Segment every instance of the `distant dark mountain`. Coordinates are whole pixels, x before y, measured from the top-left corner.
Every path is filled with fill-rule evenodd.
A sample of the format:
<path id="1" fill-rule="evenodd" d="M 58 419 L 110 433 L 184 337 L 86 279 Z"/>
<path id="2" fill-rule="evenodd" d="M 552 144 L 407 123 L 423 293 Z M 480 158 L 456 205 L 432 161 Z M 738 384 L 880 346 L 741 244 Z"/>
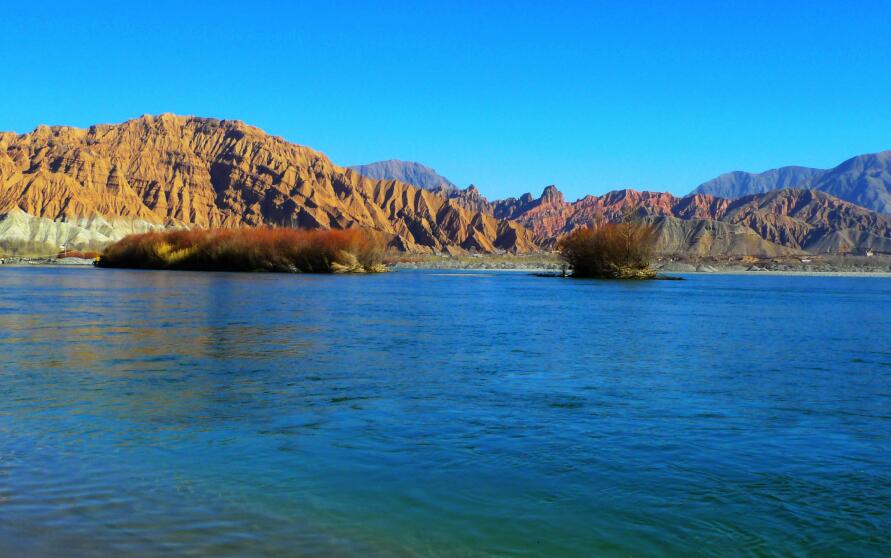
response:
<path id="1" fill-rule="evenodd" d="M 759 174 L 737 171 L 726 173 L 702 184 L 695 189 L 693 193 L 710 195 L 729 199 L 786 188 L 806 188 L 812 179 L 826 171 L 819 169 L 795 166 L 790 166 L 769 170 Z"/>
<path id="2" fill-rule="evenodd" d="M 397 180 L 430 191 L 447 193 L 458 189 L 457 186 L 431 168 L 416 162 L 393 160 L 389 160 L 348 167 L 366 177 L 378 180 Z"/>
<path id="3" fill-rule="evenodd" d="M 891 213 L 891 150 L 878 153 L 863 155 L 852 158 L 831 169 L 825 170 L 802 167 L 784 167 L 756 174 L 738 171 L 725 174 L 702 184 L 693 191 L 694 194 L 704 194 L 731 199 L 781 189 L 795 188 L 819 190 L 833 195 L 841 199 L 872 210 L 887 214 Z"/>
<path id="4" fill-rule="evenodd" d="M 836 167 L 824 172 L 814 180 L 812 188 L 825 192 L 855 204 L 886 214 L 891 213 L 891 150 L 874 154 L 862 155 L 849 159 Z"/>

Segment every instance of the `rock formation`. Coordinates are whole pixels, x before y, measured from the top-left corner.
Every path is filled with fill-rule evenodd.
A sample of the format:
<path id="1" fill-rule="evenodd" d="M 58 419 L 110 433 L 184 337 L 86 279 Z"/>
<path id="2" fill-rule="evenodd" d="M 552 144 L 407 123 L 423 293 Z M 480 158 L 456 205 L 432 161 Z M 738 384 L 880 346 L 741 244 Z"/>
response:
<path id="1" fill-rule="evenodd" d="M 626 190 L 613 191 L 601 196 L 586 196 L 570 204 L 554 186 L 548 186 L 537 200 L 531 195 L 485 203 L 473 202 L 473 206 L 500 218 L 511 219 L 532 230 L 542 245 L 549 246 L 561 235 L 601 220 L 616 222 L 630 212 L 651 222 L 657 229 L 657 249 L 660 253 L 708 256 L 781 255 L 805 252 L 862 252 L 868 249 L 891 253 L 891 216 L 875 213 L 822 192 L 811 190 L 778 190 L 731 200 L 700 194 L 680 198 L 667 193 Z M 466 190 L 454 193 L 452 198 L 465 204 Z"/>
<path id="2" fill-rule="evenodd" d="M 334 164 L 319 152 L 287 142 L 241 122 L 168 115 L 145 116 L 116 125 L 98 125 L 85 129 L 41 126 L 30 134 L 0 134 L 0 215 L 11 215 L 18 209 L 32 217 L 68 224 L 98 219 L 128 228 L 142 229 L 148 226 L 217 227 L 273 225 L 312 228 L 344 228 L 359 226 L 378 231 L 396 248 L 417 251 L 442 250 L 450 246 L 486 252 L 501 250 L 524 252 L 537 249 L 531 233 L 522 226 L 465 208 L 458 203 L 396 180 L 373 180 Z"/>

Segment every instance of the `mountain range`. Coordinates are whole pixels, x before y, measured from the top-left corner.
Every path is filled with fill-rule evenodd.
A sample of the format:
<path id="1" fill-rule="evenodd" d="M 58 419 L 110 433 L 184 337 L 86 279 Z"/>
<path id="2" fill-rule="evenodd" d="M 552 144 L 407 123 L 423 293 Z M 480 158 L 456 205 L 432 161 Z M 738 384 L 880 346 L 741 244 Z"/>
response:
<path id="1" fill-rule="evenodd" d="M 555 186 L 548 186 L 537 199 L 530 195 L 488 202 L 473 189 L 460 190 L 451 196 L 470 208 L 518 223 L 532 230 L 540 243 L 547 247 L 563 234 L 602 219 L 613 222 L 621 220 L 628 210 L 652 223 L 657 229 L 657 251 L 666 254 L 681 254 L 703 256 L 737 256 L 754 255 L 775 256 L 802 253 L 869 251 L 891 252 L 891 216 L 876 213 L 816 190 L 785 189 L 731 199 L 698 194 L 679 198 L 668 193 L 621 190 L 598 196 L 587 196 L 569 203 Z"/>
<path id="2" fill-rule="evenodd" d="M 752 173 L 737 171 L 725 174 L 702 184 L 693 191 L 694 194 L 707 194 L 719 197 L 733 198 L 787 188 L 795 188 L 819 190 L 868 209 L 887 214 L 891 213 L 891 150 L 878 153 L 862 155 L 851 158 L 831 169 L 818 169 L 792 166 L 775 169 L 760 173 Z"/>
<path id="3" fill-rule="evenodd" d="M 722 197 L 700 192 L 682 198 L 667 193 L 621 190 L 568 202 L 555 186 L 546 187 L 541 195 L 488 201 L 474 185 L 462 190 L 427 166 L 395 160 L 349 168 L 337 166 L 320 152 L 285 141 L 239 121 L 166 115 L 142 117 L 113 125 L 96 125 L 85 129 L 41 126 L 29 134 L 0 133 L 0 243 L 23 242 L 73 246 L 98 246 L 133 232 L 172 227 L 293 226 L 309 228 L 364 227 L 395 249 L 415 252 L 498 251 L 527 252 L 551 248 L 560 235 L 600 219 L 617 220 L 630 211 L 654 225 L 660 253 L 709 256 L 773 256 L 820 252 L 874 251 L 891 252 L 891 217 L 850 203 L 823 189 L 798 187 L 821 184 L 852 185 L 850 189 L 874 191 L 888 177 L 879 170 L 890 152 L 851 160 L 829 171 L 797 168 L 781 169 L 760 175 L 720 177 L 709 188 L 726 188 L 731 195 Z"/>

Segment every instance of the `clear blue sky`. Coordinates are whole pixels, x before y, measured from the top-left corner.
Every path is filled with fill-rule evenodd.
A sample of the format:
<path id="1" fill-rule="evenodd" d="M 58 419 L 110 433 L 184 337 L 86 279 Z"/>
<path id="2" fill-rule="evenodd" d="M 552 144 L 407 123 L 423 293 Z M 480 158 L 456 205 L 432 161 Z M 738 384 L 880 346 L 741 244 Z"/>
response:
<path id="1" fill-rule="evenodd" d="M 852 155 L 891 148 L 891 1 L 720 1 L 708 2 L 295 2 L 70 2 L 10 3 L 0 8 L 3 60 L 0 87 L 0 129 L 25 132 L 42 123 L 84 126 L 101 122 L 117 122 L 143 114 L 167 112 L 240 119 L 286 139 L 321 150 L 341 165 L 395 158 L 427 163 L 462 186 L 474 182 L 490 197 L 516 195 L 556 183 L 570 198 L 626 187 L 687 192 L 702 181 L 729 170 L 759 171 L 787 164 L 829 167 Z"/>

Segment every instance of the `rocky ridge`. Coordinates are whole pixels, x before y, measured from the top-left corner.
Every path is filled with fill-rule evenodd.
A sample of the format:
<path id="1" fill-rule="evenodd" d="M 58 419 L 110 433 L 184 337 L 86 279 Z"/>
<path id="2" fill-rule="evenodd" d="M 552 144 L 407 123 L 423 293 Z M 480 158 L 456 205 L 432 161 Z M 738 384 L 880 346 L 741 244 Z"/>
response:
<path id="1" fill-rule="evenodd" d="M 548 186 L 537 199 L 530 194 L 493 202 L 481 201 L 476 193 L 470 193 L 472 206 L 500 218 L 513 220 L 532 230 L 542 245 L 548 246 L 561 235 L 600 220 L 617 222 L 629 212 L 650 222 L 657 230 L 657 251 L 666 254 L 682 254 L 702 256 L 781 255 L 800 253 L 837 253 L 874 251 L 891 252 L 891 216 L 876 213 L 819 191 L 795 189 L 777 190 L 730 200 L 701 194 L 679 197 L 667 193 L 626 190 L 613 191 L 601 196 L 587 196 L 569 203 L 555 186 Z M 451 197 L 465 204 L 466 190 L 453 193 Z"/>
<path id="2" fill-rule="evenodd" d="M 148 226 L 217 227 L 274 225 L 313 228 L 344 228 L 359 226 L 378 232 L 391 246 L 408 251 L 432 251 L 458 248 L 486 252 L 501 250 L 520 252 L 537 250 L 532 233 L 518 224 L 469 210 L 459 203 L 396 180 L 373 180 L 336 165 L 318 151 L 290 143 L 241 122 L 165 114 L 158 116 L 145 116 L 116 125 L 98 125 L 85 129 L 41 126 L 30 134 L 0 134 L 0 214 L 8 217 L 18 209 L 32 217 L 70 225 L 96 218 L 119 224 L 128 221 Z"/>

